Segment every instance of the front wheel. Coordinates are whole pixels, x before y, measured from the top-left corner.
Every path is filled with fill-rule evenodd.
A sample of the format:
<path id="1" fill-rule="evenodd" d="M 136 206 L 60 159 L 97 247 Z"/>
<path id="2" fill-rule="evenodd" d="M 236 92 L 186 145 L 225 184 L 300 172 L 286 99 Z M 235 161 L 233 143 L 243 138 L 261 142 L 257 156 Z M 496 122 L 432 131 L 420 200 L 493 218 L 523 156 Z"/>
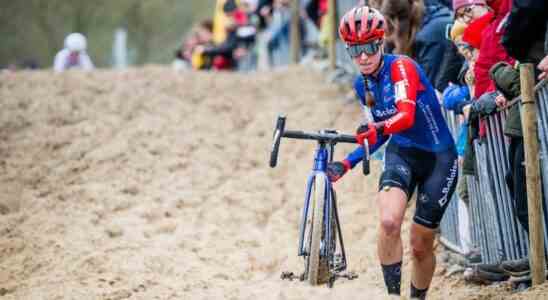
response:
<path id="1" fill-rule="evenodd" d="M 307 258 L 307 268 L 308 280 L 311 285 L 317 285 L 323 283 L 327 278 L 328 273 L 327 262 L 320 257 L 321 242 L 324 232 L 324 228 L 323 224 L 325 203 L 327 198 L 327 191 L 325 175 L 320 173 L 316 175 L 314 183 L 314 188 L 312 196 L 312 222 L 308 237 L 309 252 Z"/>

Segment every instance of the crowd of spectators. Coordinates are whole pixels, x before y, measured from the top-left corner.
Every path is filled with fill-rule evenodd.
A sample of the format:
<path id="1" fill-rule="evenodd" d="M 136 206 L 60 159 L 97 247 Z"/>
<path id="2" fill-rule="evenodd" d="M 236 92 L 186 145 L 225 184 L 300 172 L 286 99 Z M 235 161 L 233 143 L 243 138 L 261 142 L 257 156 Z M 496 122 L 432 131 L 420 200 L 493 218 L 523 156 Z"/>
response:
<path id="1" fill-rule="evenodd" d="M 524 230 L 528 232 L 528 218 L 524 160 L 524 148 L 519 107 L 511 102 L 520 92 L 520 80 L 517 65 L 524 62 L 534 63 L 537 80 L 544 78 L 548 69 L 548 3 L 543 0 L 454 0 L 450 3 L 439 0 L 372 0 L 365 3 L 380 9 L 387 19 L 388 38 L 385 47 L 387 51 L 411 56 L 422 66 L 446 109 L 454 112 L 458 117 L 459 128 L 457 143 L 462 175 L 476 175 L 476 163 L 473 141 L 485 139 L 486 134 L 485 117 L 502 108 L 508 109 L 504 132 L 509 142 L 508 163 L 510 167 L 505 179 L 514 203 L 514 214 Z M 508 279 L 507 275 L 526 274 L 529 270 L 529 262 L 527 258 L 516 261 L 507 261 L 495 266 L 487 266 L 482 274 L 490 274 L 489 280 Z M 461 243 L 470 261 L 480 261 L 477 245 L 472 245 L 468 230 L 462 229 Z M 469 199 L 466 180 L 469 176 L 460 176 L 458 188 L 459 203 L 468 209 Z M 467 273 L 469 280 L 476 280 L 479 273 Z M 467 209 L 463 209 L 465 216 L 458 216 L 467 219 Z"/>
<path id="2" fill-rule="evenodd" d="M 175 69 L 218 70 L 237 70 L 244 71 L 253 70 L 259 67 L 267 68 L 273 66 L 287 65 L 289 61 L 292 10 L 290 0 L 225 0 L 213 20 L 204 20 L 195 25 L 184 39 L 180 47 L 176 50 L 174 65 Z M 312 34 L 317 34 L 324 21 L 324 17 L 327 11 L 327 0 L 308 0 L 301 10 L 300 35 L 303 54 L 313 48 L 317 48 L 317 44 L 307 42 Z"/>

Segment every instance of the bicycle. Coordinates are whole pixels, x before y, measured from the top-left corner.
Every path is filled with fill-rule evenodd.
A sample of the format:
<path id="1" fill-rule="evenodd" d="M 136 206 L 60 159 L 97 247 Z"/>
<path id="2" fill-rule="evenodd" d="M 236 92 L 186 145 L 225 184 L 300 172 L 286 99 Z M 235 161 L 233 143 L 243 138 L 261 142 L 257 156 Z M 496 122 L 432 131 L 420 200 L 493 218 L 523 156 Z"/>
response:
<path id="1" fill-rule="evenodd" d="M 336 143 L 357 143 L 354 135 L 339 134 L 336 130 L 325 129 L 314 133 L 290 130 L 285 130 L 286 116 L 278 116 L 274 133 L 270 161 L 270 165 L 273 169 L 277 163 L 279 149 L 282 137 L 295 139 L 316 140 L 318 145 L 315 151 L 313 168 L 308 178 L 304 204 L 300 224 L 300 233 L 298 251 L 298 256 L 304 257 L 304 271 L 298 278 L 302 281 L 307 280 L 312 285 L 327 283 L 327 287 L 332 287 L 337 277 L 345 277 L 352 280 L 358 275 L 343 272 L 347 269 L 346 255 L 337 207 L 336 193 L 326 173 L 327 162 L 332 162 Z M 365 154 L 363 160 L 363 175 L 369 175 L 369 148 L 366 140 L 364 146 Z M 282 279 L 291 279 L 295 277 L 292 272 L 282 272 Z"/>

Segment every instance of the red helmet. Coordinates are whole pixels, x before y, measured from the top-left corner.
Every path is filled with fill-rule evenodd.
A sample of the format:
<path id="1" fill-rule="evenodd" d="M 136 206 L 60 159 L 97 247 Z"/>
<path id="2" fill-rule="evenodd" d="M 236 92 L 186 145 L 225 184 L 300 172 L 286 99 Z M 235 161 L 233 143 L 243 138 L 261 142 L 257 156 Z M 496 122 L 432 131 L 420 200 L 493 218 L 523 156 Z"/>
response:
<path id="1" fill-rule="evenodd" d="M 377 39 L 381 39 L 384 37 L 385 29 L 385 20 L 382 14 L 376 9 L 366 6 L 357 6 L 345 13 L 340 22 L 339 31 L 340 38 L 346 43 L 351 45 L 354 44 L 362 44 Z"/>

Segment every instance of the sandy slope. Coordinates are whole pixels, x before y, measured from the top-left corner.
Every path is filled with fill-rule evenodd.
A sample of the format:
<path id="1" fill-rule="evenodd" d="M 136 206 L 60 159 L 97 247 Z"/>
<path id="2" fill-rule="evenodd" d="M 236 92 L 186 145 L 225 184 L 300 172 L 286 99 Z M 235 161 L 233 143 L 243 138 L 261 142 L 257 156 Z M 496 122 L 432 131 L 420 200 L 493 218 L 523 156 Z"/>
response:
<path id="1" fill-rule="evenodd" d="M 377 213 L 373 197 L 379 171 L 366 179 L 356 170 L 336 186 L 350 266 L 360 277 L 353 281 L 340 280 L 333 289 L 279 280 L 280 271 L 302 271 L 302 261 L 296 257 L 297 226 L 304 190 L 304 179 L 310 167 L 314 145 L 309 142 L 283 141 L 278 168 L 266 167 L 274 119 L 280 111 L 288 115 L 287 128 L 310 130 L 333 127 L 351 133 L 360 115 L 357 105 L 343 103 L 340 91 L 325 82 L 324 76 L 311 70 L 291 69 L 281 72 L 249 75 L 198 73 L 176 74 L 166 68 L 148 67 L 124 72 L 102 71 L 89 74 L 74 72 L 57 75 L 48 72 L 0 74 L 0 293 L 0 299 L 354 299 L 382 299 L 384 291 L 375 251 Z M 488 287 L 466 286 L 458 277 L 444 278 L 441 266 L 435 279 L 431 299 L 506 299 L 510 294 L 507 287 Z M 541 297 L 545 287 L 520 296 Z M 338 147 L 338 157 L 353 148 L 345 145 Z"/>

